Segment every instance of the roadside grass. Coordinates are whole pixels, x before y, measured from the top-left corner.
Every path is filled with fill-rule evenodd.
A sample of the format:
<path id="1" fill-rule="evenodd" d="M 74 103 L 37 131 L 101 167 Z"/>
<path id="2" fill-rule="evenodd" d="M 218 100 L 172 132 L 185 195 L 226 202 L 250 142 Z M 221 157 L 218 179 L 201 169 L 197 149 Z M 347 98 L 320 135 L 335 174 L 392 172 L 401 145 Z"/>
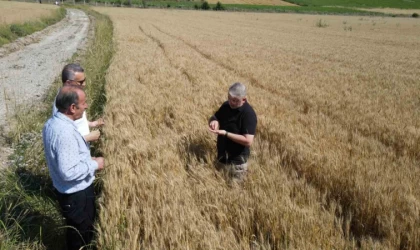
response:
<path id="1" fill-rule="evenodd" d="M 2 25 L 0 25 L 0 46 L 11 42 L 15 40 L 20 37 L 26 36 L 43 29 L 62 20 L 66 16 L 66 12 L 65 8 L 61 7 L 61 8 L 57 9 L 52 16 L 48 16 L 42 17 L 36 21 L 30 21 L 22 23 L 17 23 Z"/>
<path id="2" fill-rule="evenodd" d="M 221 3 L 226 11 L 266 12 L 287 13 L 296 13 L 319 14 L 330 14 L 353 15 L 368 15 L 372 16 L 374 15 L 383 16 L 386 14 L 375 12 L 370 12 L 361 10 L 357 10 L 349 8 L 335 7 L 307 6 L 285 6 L 263 5 L 237 4 L 226 4 L 221 1 Z M 148 1 L 132 0 L 131 3 L 132 7 L 147 8 L 156 8 L 179 9 L 198 9 L 202 5 L 202 1 Z M 99 0 L 98 3 L 102 4 L 106 4 L 110 6 L 129 6 L 129 0 L 120 1 L 122 0 Z M 209 4 L 209 10 L 212 10 L 216 8 L 217 4 Z"/>
<path id="3" fill-rule="evenodd" d="M 390 8 L 413 9 L 420 9 L 420 1 L 416 0 L 411 1 L 391 0 L 368 0 L 370 1 L 362 0 L 286 0 L 284 1 L 303 6 L 338 6 L 349 7 L 372 8 Z"/>
<path id="4" fill-rule="evenodd" d="M 57 90 L 62 84 L 58 78 L 52 85 L 46 94 L 44 101 L 35 109 L 23 106 L 18 108 L 10 124 L 12 129 L 9 135 L 15 152 L 10 157 L 10 164 L 5 171 L 0 172 L 0 209 L 1 213 L 0 220 L 0 249 L 64 249 L 65 233 L 65 223 L 61 216 L 53 190 L 44 157 L 41 132 L 43 124 L 51 116 L 51 106 L 55 97 Z M 101 114 L 106 99 L 103 91 L 105 82 L 105 74 L 113 53 L 113 46 L 112 42 L 113 28 L 109 18 L 87 8 L 80 8 L 88 13 L 95 26 L 94 37 L 92 42 L 84 54 L 74 56 L 72 61 L 77 61 L 84 66 L 87 78 L 87 91 L 90 105 L 89 118 Z"/>

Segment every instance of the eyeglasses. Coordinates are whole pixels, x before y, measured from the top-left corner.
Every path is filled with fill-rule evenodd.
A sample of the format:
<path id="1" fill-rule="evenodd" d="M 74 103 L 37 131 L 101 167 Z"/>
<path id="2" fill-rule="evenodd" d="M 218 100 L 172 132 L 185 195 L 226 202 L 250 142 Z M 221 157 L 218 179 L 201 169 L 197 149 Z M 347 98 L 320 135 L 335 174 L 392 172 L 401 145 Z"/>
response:
<path id="1" fill-rule="evenodd" d="M 228 99 L 231 103 L 238 104 L 239 104 L 243 99 L 235 97 L 233 97 L 229 95 L 228 94 Z"/>
<path id="2" fill-rule="evenodd" d="M 84 84 L 86 80 L 86 78 L 84 78 L 84 79 L 79 81 L 73 80 L 71 80 L 80 84 L 78 85 L 84 85 Z"/>

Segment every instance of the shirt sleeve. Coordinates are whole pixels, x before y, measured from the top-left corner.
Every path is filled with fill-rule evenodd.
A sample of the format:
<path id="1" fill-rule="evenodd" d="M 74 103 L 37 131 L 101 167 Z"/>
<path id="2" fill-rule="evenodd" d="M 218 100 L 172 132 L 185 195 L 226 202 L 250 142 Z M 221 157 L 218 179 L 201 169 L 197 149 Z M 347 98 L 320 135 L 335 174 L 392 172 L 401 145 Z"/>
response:
<path id="1" fill-rule="evenodd" d="M 242 120 L 242 129 L 241 134 L 245 135 L 246 134 L 255 135 L 257 123 L 257 118 L 255 112 L 246 112 Z"/>
<path id="2" fill-rule="evenodd" d="M 61 178 L 65 181 L 79 181 L 85 179 L 89 175 L 93 175 L 98 168 L 97 162 L 91 159 L 90 155 L 84 156 L 78 148 L 85 145 L 79 145 L 79 142 L 76 137 L 73 133 L 65 132 L 63 131 L 57 141 L 56 148 L 57 159 L 58 167 L 58 172 Z"/>

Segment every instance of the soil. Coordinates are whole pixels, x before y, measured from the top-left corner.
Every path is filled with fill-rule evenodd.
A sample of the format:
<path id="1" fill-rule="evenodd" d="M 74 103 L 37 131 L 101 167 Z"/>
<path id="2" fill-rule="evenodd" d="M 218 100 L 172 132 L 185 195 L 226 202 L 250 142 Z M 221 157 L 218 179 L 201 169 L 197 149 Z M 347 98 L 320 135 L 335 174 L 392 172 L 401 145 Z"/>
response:
<path id="1" fill-rule="evenodd" d="M 29 106 L 41 101 L 50 86 L 60 74 L 63 67 L 79 49 L 83 49 L 87 42 L 90 23 L 89 17 L 83 11 L 74 9 L 67 9 L 67 15 L 63 20 L 43 30 L 19 39 L 12 43 L 0 47 L 0 168 L 7 166 L 7 158 L 13 151 L 8 142 L 6 136 L 9 129 L 9 124 L 8 119 L 19 105 Z"/>

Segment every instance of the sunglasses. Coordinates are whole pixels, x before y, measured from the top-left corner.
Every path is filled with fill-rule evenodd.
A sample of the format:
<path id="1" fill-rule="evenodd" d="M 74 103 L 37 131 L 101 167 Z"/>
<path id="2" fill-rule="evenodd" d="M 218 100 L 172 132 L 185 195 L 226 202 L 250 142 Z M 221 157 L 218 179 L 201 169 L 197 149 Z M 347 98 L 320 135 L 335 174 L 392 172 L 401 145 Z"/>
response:
<path id="1" fill-rule="evenodd" d="M 83 85 L 85 83 L 86 79 L 85 77 L 84 79 L 79 81 L 73 80 L 71 80 L 80 84 L 78 85 Z"/>

